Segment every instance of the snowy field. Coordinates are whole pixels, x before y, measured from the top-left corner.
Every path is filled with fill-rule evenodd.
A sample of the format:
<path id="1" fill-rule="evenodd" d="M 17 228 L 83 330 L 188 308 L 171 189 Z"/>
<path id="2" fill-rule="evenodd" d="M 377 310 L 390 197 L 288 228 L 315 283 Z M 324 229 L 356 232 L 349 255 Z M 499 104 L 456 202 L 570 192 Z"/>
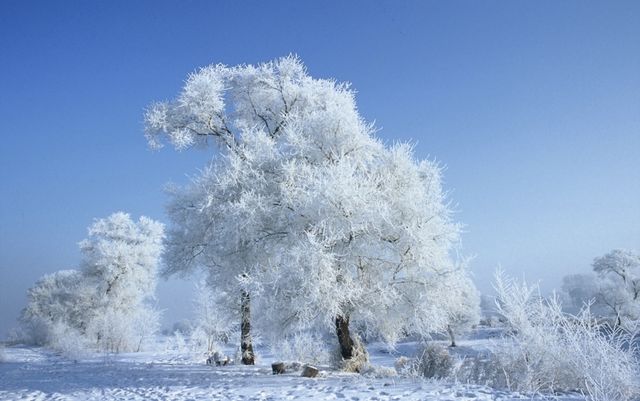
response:
<path id="1" fill-rule="evenodd" d="M 75 361 L 64 358 L 43 348 L 19 346 L 5 347 L 3 360 L 0 364 L 0 400 L 12 401 L 19 400 L 193 400 L 440 400 L 500 400 L 543 399 L 541 397 L 496 391 L 487 387 L 463 385 L 415 378 L 352 374 L 337 371 L 323 366 L 318 378 L 302 378 L 299 371 L 273 376 L 270 366 L 274 359 L 268 350 L 258 349 L 260 357 L 256 366 L 235 365 L 220 367 L 207 366 L 203 360 L 172 350 L 112 355 L 95 355 L 82 357 Z M 403 343 L 393 352 L 387 351 L 384 346 L 376 344 L 369 345 L 372 365 L 393 368 L 394 361 L 401 355 L 410 356 L 416 349 L 415 343 Z M 460 352 L 468 352 L 485 347 L 485 340 L 461 342 Z M 556 398 L 560 400 L 583 400 L 578 395 Z"/>

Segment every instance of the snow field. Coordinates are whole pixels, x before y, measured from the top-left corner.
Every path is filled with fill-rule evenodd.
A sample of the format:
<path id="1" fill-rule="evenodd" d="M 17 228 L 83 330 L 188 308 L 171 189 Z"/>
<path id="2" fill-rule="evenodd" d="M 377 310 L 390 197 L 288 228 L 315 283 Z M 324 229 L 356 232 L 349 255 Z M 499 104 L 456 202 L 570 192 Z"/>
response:
<path id="1" fill-rule="evenodd" d="M 320 377 L 312 379 L 300 377 L 300 371 L 273 376 L 270 365 L 275 359 L 265 350 L 259 350 L 260 358 L 256 366 L 235 365 L 222 367 L 212 367 L 173 351 L 161 351 L 111 355 L 92 355 L 77 361 L 71 361 L 43 348 L 17 346 L 5 348 L 6 361 L 0 364 L 0 401 L 26 400 L 86 401 L 99 400 L 172 400 L 177 401 L 200 400 L 353 400 L 386 400 L 507 400 L 532 399 L 532 397 L 519 394 L 497 391 L 490 388 L 404 377 L 378 377 L 340 372 L 322 366 Z M 380 366 L 391 367 L 401 351 L 391 353 L 373 345 L 370 350 L 372 362 Z M 415 349 L 413 344 L 407 343 L 397 349 L 408 351 Z M 559 400 L 582 400 L 578 395 L 564 397 Z"/>

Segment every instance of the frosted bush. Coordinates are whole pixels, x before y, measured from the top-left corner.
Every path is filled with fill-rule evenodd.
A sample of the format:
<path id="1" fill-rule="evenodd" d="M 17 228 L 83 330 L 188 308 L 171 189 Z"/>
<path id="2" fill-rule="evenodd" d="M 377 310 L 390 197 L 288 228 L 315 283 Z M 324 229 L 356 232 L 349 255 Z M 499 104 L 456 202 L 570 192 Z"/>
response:
<path id="1" fill-rule="evenodd" d="M 394 363 L 394 367 L 398 374 L 405 376 L 409 376 L 413 375 L 414 371 L 413 372 L 414 361 L 413 359 L 403 356 L 399 357 Z"/>
<path id="2" fill-rule="evenodd" d="M 495 386 L 503 386 L 515 391 L 538 392 L 580 391 L 593 400 L 631 400 L 640 396 L 638 378 L 639 368 L 632 334 L 598 323 L 587 306 L 576 316 L 565 314 L 556 298 L 544 299 L 540 296 L 538 287 L 515 282 L 499 273 L 496 277 L 498 311 L 504 318 L 509 328 L 507 343 L 496 352 L 491 361 L 484 362 L 483 367 Z"/>
<path id="3" fill-rule="evenodd" d="M 189 350 L 187 346 L 187 341 L 184 335 L 179 331 L 175 331 L 173 335 L 168 338 L 167 345 L 167 349 L 173 351 L 180 353 L 187 353 Z"/>
<path id="4" fill-rule="evenodd" d="M 52 323 L 39 318 L 32 318 L 34 319 L 20 321 L 20 327 L 14 330 L 10 337 L 12 341 L 19 343 L 23 343 L 27 345 L 34 345 L 41 346 L 46 344 L 50 335 L 50 328 Z"/>
<path id="5" fill-rule="evenodd" d="M 360 371 L 362 375 L 374 378 L 383 378 L 394 377 L 398 376 L 397 370 L 393 368 L 382 366 L 373 365 L 369 364 Z"/>
<path id="6" fill-rule="evenodd" d="M 77 360 L 84 356 L 89 348 L 86 338 L 76 330 L 60 322 L 55 322 L 50 329 L 50 337 L 47 344 L 53 349 L 59 352 L 64 356 L 70 359 Z"/>
<path id="7" fill-rule="evenodd" d="M 195 310 L 195 318 L 194 327 L 189 326 L 191 330 L 197 331 L 196 335 L 192 336 L 207 353 L 214 353 L 218 342 L 227 342 L 233 330 L 231 322 L 235 320 L 229 310 L 225 306 L 225 300 L 230 297 L 224 292 L 215 291 L 207 282 L 203 280 L 196 285 L 194 302 Z"/>
<path id="8" fill-rule="evenodd" d="M 429 344 L 418 351 L 415 358 L 410 358 L 403 356 L 397 359 L 394 364 L 395 371 L 402 376 L 417 377 L 422 377 L 430 379 L 447 379 L 452 377 L 456 366 L 456 359 L 449 354 L 448 348 L 438 344 Z"/>
<path id="9" fill-rule="evenodd" d="M 495 380 L 503 377 L 499 374 L 503 371 L 497 372 L 497 365 L 492 355 L 488 356 L 484 358 L 477 355 L 472 357 L 459 358 L 455 361 L 452 374 L 456 381 L 463 383 L 481 384 L 496 388 L 506 388 L 508 387 L 504 382 L 498 383 Z"/>
<path id="10" fill-rule="evenodd" d="M 122 318 L 122 314 L 112 308 L 108 308 L 101 314 L 92 319 L 87 330 L 88 337 L 97 339 L 96 343 L 99 349 L 108 352 L 113 352 L 117 353 L 122 351 L 131 349 L 132 345 L 129 340 L 133 337 L 133 329 L 127 321 Z"/>
<path id="11" fill-rule="evenodd" d="M 289 337 L 288 337 L 272 346 L 272 350 L 275 357 L 279 360 L 300 362 L 306 364 L 314 364 L 312 365 L 326 364 L 330 362 L 330 354 L 323 339 L 319 336 L 305 332 L 301 332 Z"/>
<path id="12" fill-rule="evenodd" d="M 193 329 L 189 335 L 189 347 L 192 352 L 197 353 L 205 354 L 206 353 L 213 353 L 217 347 L 215 345 L 210 339 L 206 332 L 200 327 L 197 327 Z"/>
<path id="13" fill-rule="evenodd" d="M 360 373 L 369 366 L 369 356 L 366 348 L 358 336 L 354 336 L 353 340 L 354 344 L 352 357 L 349 359 L 343 359 L 342 357 L 340 347 L 336 348 L 331 355 L 331 364 L 346 372 Z"/>
<path id="14" fill-rule="evenodd" d="M 221 352 L 217 342 L 216 343 L 208 332 L 201 327 L 196 327 L 189 333 L 187 347 L 193 358 L 197 360 L 204 358 L 211 358 L 215 354 Z"/>
<path id="15" fill-rule="evenodd" d="M 484 327 L 494 328 L 498 327 L 502 324 L 501 323 L 498 317 L 494 316 L 488 316 L 488 317 L 481 319 L 479 323 L 480 326 L 486 326 Z"/>
<path id="16" fill-rule="evenodd" d="M 439 379 L 446 378 L 451 374 L 454 364 L 454 360 L 446 348 L 441 345 L 435 344 L 429 344 L 418 354 L 418 358 L 415 360 L 412 368 L 415 373 L 426 378 L 435 378 Z"/>

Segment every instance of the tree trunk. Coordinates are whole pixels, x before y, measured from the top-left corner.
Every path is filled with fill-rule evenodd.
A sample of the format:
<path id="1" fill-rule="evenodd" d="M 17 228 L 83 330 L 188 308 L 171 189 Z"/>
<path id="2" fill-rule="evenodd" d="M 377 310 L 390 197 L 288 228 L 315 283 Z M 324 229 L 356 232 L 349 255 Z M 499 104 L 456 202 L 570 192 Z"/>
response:
<path id="1" fill-rule="evenodd" d="M 449 335 L 451 342 L 450 347 L 456 347 L 456 345 L 454 333 L 451 327 L 452 326 L 447 326 L 447 331 Z"/>
<path id="2" fill-rule="evenodd" d="M 336 327 L 336 333 L 337 335 L 341 353 L 343 359 L 347 360 L 352 358 L 354 354 L 354 342 L 350 335 L 349 328 L 349 317 L 345 318 L 339 315 L 335 319 Z"/>
<path id="3" fill-rule="evenodd" d="M 241 362 L 245 365 L 254 365 L 255 361 L 252 343 L 250 317 L 250 295 L 246 291 L 242 291 L 241 296 L 241 351 L 242 357 Z"/>

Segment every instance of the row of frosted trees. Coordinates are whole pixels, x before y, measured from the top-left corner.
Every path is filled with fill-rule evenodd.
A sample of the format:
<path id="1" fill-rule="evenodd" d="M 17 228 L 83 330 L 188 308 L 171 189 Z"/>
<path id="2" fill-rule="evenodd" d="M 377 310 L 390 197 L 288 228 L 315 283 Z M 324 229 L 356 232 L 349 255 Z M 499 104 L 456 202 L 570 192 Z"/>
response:
<path id="1" fill-rule="evenodd" d="M 43 277 L 31 290 L 22 321 L 47 344 L 69 337 L 107 351 L 135 350 L 157 325 L 158 314 L 150 305 L 161 253 L 164 259 L 160 272 L 163 276 L 205 274 L 209 294 L 200 299 L 207 307 L 201 312 L 207 338 L 233 321 L 238 329 L 242 364 L 254 364 L 253 328 L 275 341 L 311 333 L 332 333 L 345 369 L 359 370 L 367 355 L 359 337 L 376 338 L 392 343 L 407 335 L 427 336 L 435 332 L 455 334 L 479 320 L 479 297 L 462 259 L 455 259 L 461 227 L 454 220 L 442 183 L 441 168 L 434 162 L 416 159 L 409 144 L 384 145 L 359 114 L 349 85 L 310 77 L 297 57 L 286 57 L 266 64 L 231 67 L 215 64 L 191 74 L 175 100 L 153 104 L 145 113 L 146 137 L 154 149 L 169 143 L 177 149 L 214 148 L 215 159 L 186 186 L 171 188 L 168 209 L 170 223 L 165 236 L 162 225 L 142 217 L 137 223 L 121 212 L 95 222 L 81 247 L 84 257 L 80 268 Z M 582 391 L 593 399 L 635 399 L 639 393 L 634 334 L 621 328 L 625 321 L 637 321 L 640 300 L 639 257 L 635 254 L 616 251 L 595 261 L 594 268 L 601 282 L 596 302 L 613 310 L 618 322 L 612 326 L 598 321 L 587 306 L 576 316 L 565 314 L 556 299 L 541 298 L 535 288 L 498 278 L 498 309 L 509 329 L 503 348 L 487 359 L 461 361 L 449 375 L 459 381 L 480 383 L 526 391 Z"/>

